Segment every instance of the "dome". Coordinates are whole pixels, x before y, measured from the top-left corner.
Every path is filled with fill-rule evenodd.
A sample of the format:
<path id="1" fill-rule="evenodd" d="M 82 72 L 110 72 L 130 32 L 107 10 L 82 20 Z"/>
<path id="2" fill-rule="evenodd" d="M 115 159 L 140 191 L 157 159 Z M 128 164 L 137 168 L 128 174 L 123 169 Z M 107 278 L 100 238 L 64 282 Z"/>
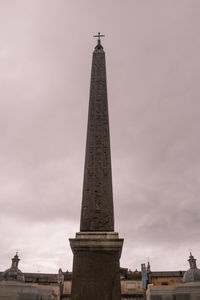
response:
<path id="1" fill-rule="evenodd" d="M 7 270 L 2 274 L 3 280 L 9 281 L 10 280 L 21 281 L 25 281 L 23 273 L 18 269 L 14 268 L 11 267 L 11 268 Z"/>
<path id="2" fill-rule="evenodd" d="M 183 283 L 189 282 L 200 281 L 200 269 L 196 268 L 197 269 L 190 269 L 185 272 L 183 279 Z"/>
<path id="3" fill-rule="evenodd" d="M 19 258 L 17 252 L 16 255 L 12 259 L 12 263 L 11 268 L 8 269 L 4 272 L 3 273 L 1 277 L 2 277 L 2 280 L 11 281 L 9 280 L 13 281 L 11 280 L 18 281 L 25 281 L 23 273 L 18 269 L 18 264 L 20 259 Z"/>
<path id="4" fill-rule="evenodd" d="M 198 281 L 200 281 L 200 269 L 197 268 L 196 264 L 196 260 L 192 254 L 190 252 L 190 255 L 189 260 L 188 260 L 190 265 L 190 269 L 185 272 L 183 279 L 183 283 Z"/>

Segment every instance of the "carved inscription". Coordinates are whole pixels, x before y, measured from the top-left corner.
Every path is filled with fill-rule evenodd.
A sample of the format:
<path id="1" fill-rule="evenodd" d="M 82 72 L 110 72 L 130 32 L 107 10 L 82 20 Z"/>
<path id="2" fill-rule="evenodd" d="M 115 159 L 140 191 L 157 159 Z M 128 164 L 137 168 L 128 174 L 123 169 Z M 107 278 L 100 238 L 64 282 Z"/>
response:
<path id="1" fill-rule="evenodd" d="M 98 54 L 94 53 L 93 61 L 91 82 L 90 99 L 88 119 L 88 126 L 86 150 L 84 181 L 81 221 L 81 231 L 114 231 L 113 210 L 112 187 L 110 145 L 108 111 L 107 99 L 106 80 L 105 61 L 104 52 Z"/>

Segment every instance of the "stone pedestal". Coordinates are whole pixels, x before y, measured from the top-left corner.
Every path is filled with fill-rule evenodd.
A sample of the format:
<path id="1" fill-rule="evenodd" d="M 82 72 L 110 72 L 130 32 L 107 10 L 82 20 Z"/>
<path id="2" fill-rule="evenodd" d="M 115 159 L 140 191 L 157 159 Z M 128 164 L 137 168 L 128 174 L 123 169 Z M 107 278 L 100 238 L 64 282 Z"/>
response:
<path id="1" fill-rule="evenodd" d="M 121 300 L 120 276 L 119 261 L 123 243 L 123 239 L 119 239 L 118 233 L 112 232 L 81 232 L 76 234 L 76 239 L 70 239 L 70 244 L 74 255 L 72 285 L 72 300 Z"/>

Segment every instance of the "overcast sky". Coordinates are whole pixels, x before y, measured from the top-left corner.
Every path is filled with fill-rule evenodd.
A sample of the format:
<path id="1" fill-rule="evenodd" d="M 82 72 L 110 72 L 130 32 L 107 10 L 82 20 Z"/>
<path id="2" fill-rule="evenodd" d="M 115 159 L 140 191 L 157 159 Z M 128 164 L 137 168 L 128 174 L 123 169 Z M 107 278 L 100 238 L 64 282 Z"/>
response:
<path id="1" fill-rule="evenodd" d="M 68 239 L 74 237 L 79 228 L 89 93 L 92 52 L 96 43 L 94 36 L 99 31 L 107 36 L 102 40 L 106 54 L 108 95 L 110 120 L 115 216 L 115 230 L 125 239 L 120 265 L 134 270 L 149 259 L 153 270 L 179 270 L 188 268 L 188 257 L 190 248 L 200 265 L 200 243 L 199 239 L 200 217 L 200 138 L 200 58 L 200 0 L 26 0 L 0 0 L 0 237 L 0 271 L 10 268 L 11 260 L 17 249 L 21 258 L 20 269 L 27 272 L 57 272 L 59 268 L 71 270 L 73 258 Z"/>

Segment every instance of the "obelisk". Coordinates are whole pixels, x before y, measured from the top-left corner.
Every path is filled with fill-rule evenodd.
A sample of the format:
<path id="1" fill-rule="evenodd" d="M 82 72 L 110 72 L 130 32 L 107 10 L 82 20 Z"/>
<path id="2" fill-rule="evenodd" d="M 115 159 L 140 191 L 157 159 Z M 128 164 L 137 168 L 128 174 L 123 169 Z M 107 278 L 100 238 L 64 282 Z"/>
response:
<path id="1" fill-rule="evenodd" d="M 120 300 L 121 296 L 119 264 L 123 242 L 123 239 L 119 239 L 118 233 L 114 232 L 114 221 L 113 202 L 112 183 L 111 162 L 110 143 L 109 124 L 107 92 L 105 54 L 100 39 L 103 36 L 98 33 L 98 41 L 93 53 L 90 90 L 87 136 L 83 190 L 81 214 L 80 232 L 76 234 L 76 238 L 70 239 L 70 243 L 74 256 L 73 264 L 72 287 L 72 291 L 71 300 Z"/>

